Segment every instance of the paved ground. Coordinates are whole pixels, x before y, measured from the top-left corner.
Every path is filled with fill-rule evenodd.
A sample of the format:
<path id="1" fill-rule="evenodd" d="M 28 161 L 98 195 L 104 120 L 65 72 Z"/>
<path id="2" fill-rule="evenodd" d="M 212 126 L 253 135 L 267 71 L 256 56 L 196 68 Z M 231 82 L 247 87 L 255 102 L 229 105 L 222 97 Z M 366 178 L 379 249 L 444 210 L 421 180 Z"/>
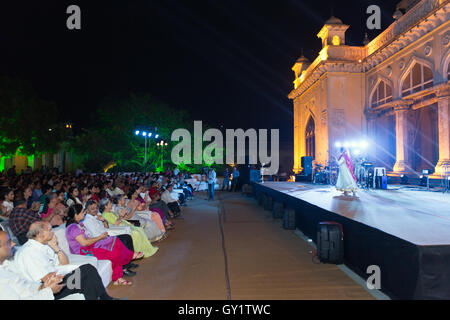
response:
<path id="1" fill-rule="evenodd" d="M 230 299 L 273 299 L 277 300 L 300 299 L 373 299 L 371 295 L 334 265 L 313 264 L 310 253 L 311 248 L 293 232 L 281 229 L 280 220 L 273 220 L 270 213 L 257 206 L 255 201 L 240 194 L 224 192 L 216 194 L 216 202 L 207 202 L 205 194 L 199 193 L 196 200 L 189 202 L 189 206 L 183 209 L 185 220 L 176 220 L 176 230 L 172 231 L 170 237 L 159 244 L 160 250 L 156 255 L 139 262 L 138 275 L 132 278 L 133 285 L 129 287 L 117 287 L 110 285 L 107 289 L 112 296 L 121 297 L 125 296 L 131 299 L 159 299 L 163 300 L 182 299 L 195 300 Z"/>

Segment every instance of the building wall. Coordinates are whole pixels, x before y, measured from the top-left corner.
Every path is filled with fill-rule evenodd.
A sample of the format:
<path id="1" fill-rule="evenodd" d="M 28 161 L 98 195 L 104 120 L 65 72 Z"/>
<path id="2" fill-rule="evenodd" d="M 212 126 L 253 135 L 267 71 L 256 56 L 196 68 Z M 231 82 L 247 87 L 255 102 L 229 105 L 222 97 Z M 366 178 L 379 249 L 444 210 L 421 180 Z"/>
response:
<path id="1" fill-rule="evenodd" d="M 315 135 L 322 138 L 315 141 L 316 148 L 315 162 L 320 162 L 326 159 L 327 148 L 327 143 L 328 129 L 326 119 L 322 117 L 326 114 L 326 99 L 322 98 L 325 93 L 326 83 L 326 78 L 321 79 L 308 90 L 304 95 L 300 96 L 294 100 L 294 172 L 299 172 L 301 169 L 301 157 L 306 156 L 306 146 L 305 135 L 307 123 L 311 117 L 314 119 L 315 125 Z"/>
<path id="2" fill-rule="evenodd" d="M 12 157 L 5 157 L 0 155 L 0 162 L 3 166 L 3 170 L 7 170 L 15 165 L 16 167 L 16 172 L 19 173 L 27 168 L 28 165 L 32 167 L 34 170 L 38 170 L 44 166 L 51 168 L 55 167 L 59 168 L 61 172 L 75 172 L 77 168 L 81 163 L 81 159 L 72 153 L 62 151 L 56 154 L 45 154 L 38 156 L 32 157 L 34 156 L 22 156 L 18 154 Z M 61 155 L 64 153 L 64 156 Z"/>
<path id="3" fill-rule="evenodd" d="M 337 149 L 335 145 L 337 141 L 356 141 L 361 139 L 366 133 L 366 121 L 364 113 L 364 100 L 365 96 L 364 85 L 364 75 L 355 73 L 328 73 L 328 93 L 327 98 L 328 102 L 328 110 L 330 114 L 329 131 L 329 140 L 328 147 L 332 155 L 337 155 Z"/>
<path id="4" fill-rule="evenodd" d="M 450 62 L 450 2 L 446 0 L 421 0 L 411 6 L 406 14 L 395 22 L 376 38 L 363 47 L 340 45 L 331 45 L 325 42 L 319 56 L 311 63 L 304 57 L 299 58 L 293 68 L 296 74 L 294 89 L 289 95 L 294 103 L 294 171 L 300 171 L 301 157 L 306 155 L 305 142 L 305 128 L 310 116 L 314 118 L 316 127 L 316 162 L 326 165 L 330 158 L 328 154 L 335 155 L 337 150 L 334 144 L 338 141 L 352 141 L 367 137 L 369 141 L 369 149 L 366 154 L 375 162 L 399 172 L 436 166 L 436 173 L 440 164 L 450 163 L 449 97 L 450 87 L 447 77 L 447 67 Z M 403 81 L 416 63 L 422 64 L 433 70 L 433 87 L 403 98 L 401 90 Z M 392 88 L 392 100 L 374 109 L 372 107 L 372 95 L 382 80 Z M 335 34 L 341 35 L 348 27 L 333 17 L 325 25 L 319 33 L 318 37 L 331 37 Z"/>

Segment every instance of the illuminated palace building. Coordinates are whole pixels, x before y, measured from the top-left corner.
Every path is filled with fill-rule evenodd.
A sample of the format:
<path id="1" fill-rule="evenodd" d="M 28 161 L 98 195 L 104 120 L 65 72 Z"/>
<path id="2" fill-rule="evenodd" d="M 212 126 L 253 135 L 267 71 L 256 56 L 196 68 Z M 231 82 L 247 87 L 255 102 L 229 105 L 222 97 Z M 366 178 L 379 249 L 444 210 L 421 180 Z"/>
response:
<path id="1" fill-rule="evenodd" d="M 335 17 L 330 18 L 319 32 L 318 37 L 322 39 L 322 48 L 318 56 L 312 63 L 302 55 L 292 68 L 295 73 L 294 89 L 288 96 L 294 103 L 294 172 L 300 172 L 302 156 L 312 156 L 315 163 L 326 165 L 330 158 L 340 152 L 336 146 L 345 141 L 357 143 L 363 139 L 368 140 L 368 147 L 364 150 L 365 156 L 377 166 L 382 166 L 395 173 L 420 172 L 425 169 L 433 169 L 439 177 L 446 165 L 450 164 L 449 102 L 450 92 L 450 5 L 449 0 L 404 0 L 398 4 L 394 22 L 376 38 L 371 41 L 366 40 L 363 46 L 350 46 L 345 44 L 345 32 L 350 27 Z"/>

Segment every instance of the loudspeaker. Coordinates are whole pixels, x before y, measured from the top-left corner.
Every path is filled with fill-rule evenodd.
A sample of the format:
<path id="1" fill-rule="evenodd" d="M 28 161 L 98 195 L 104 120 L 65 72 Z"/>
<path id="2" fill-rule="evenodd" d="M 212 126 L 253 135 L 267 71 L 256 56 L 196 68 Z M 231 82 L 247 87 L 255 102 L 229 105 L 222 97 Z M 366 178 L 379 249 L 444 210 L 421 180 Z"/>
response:
<path id="1" fill-rule="evenodd" d="M 296 226 L 296 217 L 295 210 L 293 209 L 285 209 L 283 213 L 282 224 L 283 228 L 287 230 L 295 230 Z"/>
<path id="2" fill-rule="evenodd" d="M 317 240 L 317 253 L 319 260 L 323 263 L 327 263 L 342 264 L 344 259 L 344 253 L 343 230 L 342 226 L 338 223 L 334 222 L 321 222 L 318 227 Z"/>
<path id="3" fill-rule="evenodd" d="M 258 195 L 258 205 L 262 206 L 265 200 L 265 195 L 266 194 L 262 193 Z"/>
<path id="4" fill-rule="evenodd" d="M 279 219 L 283 217 L 284 207 L 283 203 L 278 202 L 274 202 L 273 207 L 273 218 L 275 219 Z"/>
<path id="5" fill-rule="evenodd" d="M 301 158 L 301 165 L 303 169 L 303 170 L 302 174 L 307 176 L 312 175 L 312 157 L 306 156 Z"/>
<path id="6" fill-rule="evenodd" d="M 270 196 L 266 195 L 265 200 L 263 204 L 264 210 L 272 211 L 273 209 L 273 198 Z"/>
<path id="7" fill-rule="evenodd" d="M 381 189 L 387 190 L 388 178 L 387 176 L 383 176 L 382 178 L 381 176 Z"/>

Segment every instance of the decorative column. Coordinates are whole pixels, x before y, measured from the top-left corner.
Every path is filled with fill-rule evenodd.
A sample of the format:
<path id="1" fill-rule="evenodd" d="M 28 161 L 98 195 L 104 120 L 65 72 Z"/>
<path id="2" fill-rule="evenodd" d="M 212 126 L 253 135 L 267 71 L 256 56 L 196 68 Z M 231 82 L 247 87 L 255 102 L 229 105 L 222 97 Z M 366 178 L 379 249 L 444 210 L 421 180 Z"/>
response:
<path id="1" fill-rule="evenodd" d="M 437 90 L 436 94 L 438 99 L 438 125 L 439 147 L 439 160 L 435 168 L 435 175 L 441 175 L 445 170 L 445 165 L 449 166 L 448 168 L 450 169 L 450 132 L 449 128 L 450 120 L 450 102 L 449 104 L 450 96 L 450 85 L 446 84 L 441 88 Z"/>
<path id="2" fill-rule="evenodd" d="M 293 169 L 294 173 L 299 173 L 301 169 L 300 154 L 300 122 L 300 106 L 298 102 L 294 101 L 294 167 Z"/>
<path id="3" fill-rule="evenodd" d="M 371 110 L 367 110 L 365 111 L 366 119 L 366 126 L 367 124 L 366 135 L 370 142 L 371 140 L 371 144 L 375 144 L 377 140 L 376 133 L 376 124 L 377 114 Z M 372 148 L 368 151 L 369 159 L 374 162 L 377 156 L 376 148 L 376 144 L 375 147 Z"/>
<path id="4" fill-rule="evenodd" d="M 396 117 L 396 162 L 393 169 L 395 173 L 403 173 L 411 171 L 410 166 L 408 139 L 408 131 L 409 127 L 408 122 L 408 115 L 412 102 L 413 101 L 407 100 L 402 100 L 397 102 L 394 108 L 395 113 Z"/>

